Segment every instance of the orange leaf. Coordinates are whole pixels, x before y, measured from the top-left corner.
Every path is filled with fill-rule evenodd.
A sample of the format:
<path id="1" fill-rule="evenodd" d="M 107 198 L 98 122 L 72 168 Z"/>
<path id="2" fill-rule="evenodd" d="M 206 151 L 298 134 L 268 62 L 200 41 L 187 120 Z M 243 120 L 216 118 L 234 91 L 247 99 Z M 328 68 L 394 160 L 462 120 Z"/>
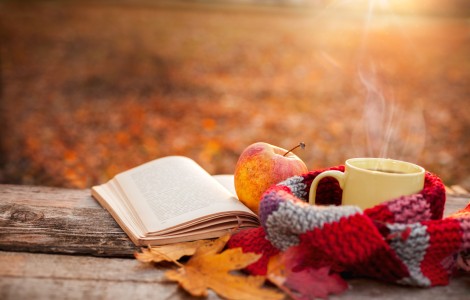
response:
<path id="1" fill-rule="evenodd" d="M 158 246 L 143 248 L 141 253 L 136 252 L 134 255 L 136 259 L 142 262 L 151 262 L 158 263 L 164 261 L 175 262 L 179 259 L 184 256 L 190 256 L 194 254 L 198 248 L 206 244 L 212 244 L 215 242 L 212 240 L 198 240 L 196 241 L 188 242 L 172 244 L 162 246 Z"/>
<path id="2" fill-rule="evenodd" d="M 261 276 L 247 276 L 235 275 L 229 272 L 239 270 L 256 261 L 262 256 L 260 254 L 250 253 L 243 253 L 241 248 L 229 249 L 221 252 L 230 236 L 227 235 L 215 241 L 212 245 L 206 244 L 200 247 L 189 261 L 183 266 L 176 270 L 170 270 L 165 273 L 166 277 L 170 280 L 179 282 L 180 286 L 194 296 L 206 296 L 209 287 L 222 297 L 233 299 L 282 299 L 284 295 L 274 290 L 262 287 L 265 281 L 265 277 Z"/>
<path id="3" fill-rule="evenodd" d="M 275 285 L 280 289 L 286 293 L 290 298 L 295 299 L 295 295 L 291 291 L 291 290 L 284 285 L 287 279 L 289 272 L 284 263 L 282 254 L 278 254 L 273 256 L 269 259 L 267 270 L 267 276 L 268 280 Z"/>

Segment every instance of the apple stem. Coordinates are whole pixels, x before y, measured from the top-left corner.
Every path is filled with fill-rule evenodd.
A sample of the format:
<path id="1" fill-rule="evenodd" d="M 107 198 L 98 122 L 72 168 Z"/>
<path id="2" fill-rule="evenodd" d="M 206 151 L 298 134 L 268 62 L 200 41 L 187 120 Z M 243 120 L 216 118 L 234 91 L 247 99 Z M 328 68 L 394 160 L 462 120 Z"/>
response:
<path id="1" fill-rule="evenodd" d="M 286 152 L 283 156 L 285 156 L 289 153 L 296 149 L 296 148 L 301 147 L 303 149 L 305 149 L 305 144 L 304 142 L 300 142 L 298 145 L 291 149 Z"/>

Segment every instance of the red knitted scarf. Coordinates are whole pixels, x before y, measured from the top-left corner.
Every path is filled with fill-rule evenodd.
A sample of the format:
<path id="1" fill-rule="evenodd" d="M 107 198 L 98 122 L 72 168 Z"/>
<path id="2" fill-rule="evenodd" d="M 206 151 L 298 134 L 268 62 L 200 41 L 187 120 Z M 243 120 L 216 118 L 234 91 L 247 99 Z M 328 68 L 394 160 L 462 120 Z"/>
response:
<path id="1" fill-rule="evenodd" d="M 425 176 L 425 185 L 421 193 L 402 197 L 385 202 L 364 211 L 355 206 L 335 206 L 341 203 L 342 192 L 336 180 L 329 178 L 322 179 L 317 190 L 317 205 L 310 205 L 306 203 L 311 182 L 317 175 L 325 170 L 308 172 L 301 176 L 294 176 L 270 188 L 263 194 L 260 204 L 261 227 L 242 231 L 232 236 L 228 244 L 229 248 L 242 247 L 244 252 L 254 252 L 264 254 L 260 260 L 246 268 L 252 274 L 262 275 L 266 274 L 269 257 L 296 245 L 309 254 L 303 260 L 304 266 L 317 268 L 327 264 L 335 271 L 379 279 L 390 282 L 418 286 L 446 285 L 455 266 L 459 254 L 470 252 L 470 203 L 464 210 L 442 219 L 445 201 L 445 189 L 439 177 L 427 172 Z M 328 169 L 344 171 L 343 165 Z"/>

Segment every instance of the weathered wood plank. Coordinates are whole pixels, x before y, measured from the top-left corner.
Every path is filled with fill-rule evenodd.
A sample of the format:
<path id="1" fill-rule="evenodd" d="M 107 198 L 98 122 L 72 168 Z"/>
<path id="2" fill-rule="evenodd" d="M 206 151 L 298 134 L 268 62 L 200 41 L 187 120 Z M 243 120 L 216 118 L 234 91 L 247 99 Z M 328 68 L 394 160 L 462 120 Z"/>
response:
<path id="1" fill-rule="evenodd" d="M 131 257 L 137 248 L 133 244 L 108 212 L 99 205 L 91 196 L 89 190 L 80 190 L 45 187 L 9 185 L 0 185 L 0 250 L 9 251 L 23 251 L 28 252 L 74 254 L 115 257 Z M 445 214 L 448 215 L 466 206 L 470 200 L 470 195 L 448 195 Z"/>
<path id="2" fill-rule="evenodd" d="M 131 257 L 136 248 L 110 215 L 90 195 L 89 190 L 77 190 L 43 187 L 0 185 L 0 249 L 13 252 L 0 252 L 0 299 L 104 299 L 142 299 L 150 298 L 169 299 L 192 299 L 189 295 L 177 288 L 177 285 L 163 282 L 163 269 L 140 263 L 134 259 L 112 258 L 113 259 L 85 256 L 56 255 L 57 253 L 115 257 Z M 368 280 L 356 279 L 349 281 L 351 288 L 348 292 L 330 299 L 427 299 L 432 298 L 467 299 L 470 288 L 470 277 L 465 277 L 453 278 L 449 286 L 427 289 L 415 289 Z M 466 206 L 470 199 L 468 195 L 449 195 L 446 207 L 446 216 Z M 53 253 L 47 254 L 19 253 L 19 251 Z M 208 299 L 218 299 L 217 295 L 211 292 Z"/>
<path id="3" fill-rule="evenodd" d="M 167 269 L 159 268 L 130 259 L 115 258 L 111 259 L 94 257 L 6 252 L 0 252 L 0 299 L 150 299 L 194 299 L 177 287 L 176 283 L 168 283 L 164 281 L 163 274 Z M 412 288 L 363 279 L 349 280 L 350 289 L 341 295 L 329 297 L 332 299 L 381 299 L 392 300 L 413 299 L 417 300 L 440 299 L 467 299 L 470 288 L 470 277 L 459 277 L 453 279 L 448 286 L 430 288 L 426 289 Z M 210 291 L 208 299 L 219 299 L 214 293 Z"/>
<path id="4" fill-rule="evenodd" d="M 459 195 L 447 195 L 444 213 L 444 217 L 448 216 L 466 207 L 470 202 L 470 195 L 467 195 L 461 194 Z"/>
<path id="5" fill-rule="evenodd" d="M 149 264 L 143 264 L 134 259 L 88 257 L 84 256 L 56 255 L 8 252 L 0 252 L 0 299 L 146 299 L 185 299 L 190 298 L 185 292 L 179 289 L 177 284 L 165 282 L 163 276 L 166 269 L 157 268 Z M 209 299 L 218 299 L 212 292 Z"/>
<path id="6" fill-rule="evenodd" d="M 99 205 L 91 196 L 89 190 L 79 190 L 44 187 L 5 185 L 0 185 L 0 250 L 52 253 L 63 253 L 117 257 L 131 257 L 137 248 L 133 244 L 108 212 Z"/>

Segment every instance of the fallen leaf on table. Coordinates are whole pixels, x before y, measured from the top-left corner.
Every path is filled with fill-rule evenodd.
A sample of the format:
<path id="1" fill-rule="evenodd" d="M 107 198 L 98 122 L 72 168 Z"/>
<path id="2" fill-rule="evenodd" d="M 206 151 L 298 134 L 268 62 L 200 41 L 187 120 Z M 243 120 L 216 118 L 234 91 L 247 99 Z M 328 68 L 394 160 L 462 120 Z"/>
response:
<path id="1" fill-rule="evenodd" d="M 299 253 L 294 246 L 285 252 L 277 255 L 270 258 L 268 265 L 267 276 L 270 281 L 277 286 L 292 298 L 302 300 L 322 298 L 326 298 L 330 294 L 338 294 L 346 290 L 348 287 L 347 283 L 336 273 L 330 273 L 330 267 L 324 266 L 319 268 L 305 267 L 298 271 L 294 271 L 298 266 L 298 261 L 302 261 L 302 257 L 297 257 L 294 253 Z"/>
<path id="2" fill-rule="evenodd" d="M 134 254 L 135 258 L 139 261 L 148 263 L 151 262 L 158 263 L 164 261 L 174 262 L 184 256 L 190 256 L 194 254 L 198 248 L 206 244 L 213 244 L 215 240 L 196 240 L 198 241 L 187 242 L 172 244 L 161 246 L 157 246 L 145 248 L 141 248 L 142 253 L 136 252 Z"/>
<path id="3" fill-rule="evenodd" d="M 170 280 L 179 282 L 180 286 L 194 296 L 206 296 L 208 288 L 212 289 L 218 294 L 223 297 L 231 299 L 282 299 L 285 295 L 271 289 L 263 287 L 265 280 L 265 276 L 244 276 L 231 274 L 230 271 L 239 270 L 256 261 L 262 256 L 260 254 L 250 253 L 243 253 L 242 248 L 229 249 L 221 252 L 231 235 L 227 235 L 217 240 L 211 245 L 205 244 L 200 247 L 187 263 L 176 270 L 166 271 L 165 276 Z"/>
<path id="4" fill-rule="evenodd" d="M 299 297 L 295 297 L 298 299 L 310 299 L 325 298 L 330 294 L 338 294 L 347 289 L 348 285 L 337 273 L 330 274 L 330 269 L 327 267 L 323 267 L 319 269 L 308 268 L 298 272 L 294 272 L 290 273 L 285 282 L 285 286 L 291 290 L 299 294 Z"/>
<path id="5" fill-rule="evenodd" d="M 282 258 L 282 254 L 272 256 L 269 260 L 267 270 L 267 276 L 268 280 L 279 288 L 293 299 L 295 299 L 295 294 L 293 294 L 291 290 L 284 285 L 287 279 L 288 271 L 284 263 Z"/>

